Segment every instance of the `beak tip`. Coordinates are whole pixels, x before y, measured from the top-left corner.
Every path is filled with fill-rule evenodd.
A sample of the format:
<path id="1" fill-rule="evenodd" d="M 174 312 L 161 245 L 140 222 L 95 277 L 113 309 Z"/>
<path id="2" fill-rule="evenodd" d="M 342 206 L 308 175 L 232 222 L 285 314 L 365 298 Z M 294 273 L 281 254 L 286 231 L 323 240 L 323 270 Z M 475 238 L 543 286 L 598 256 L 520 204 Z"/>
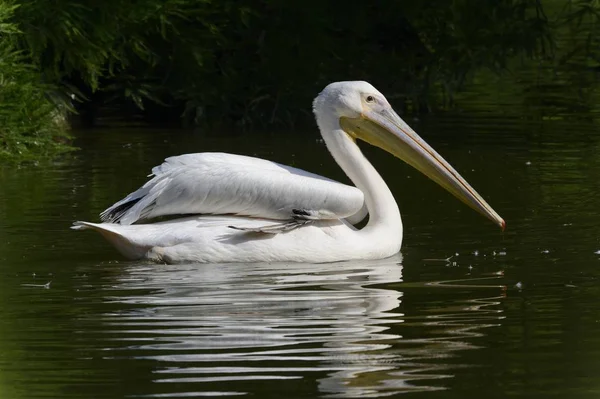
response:
<path id="1" fill-rule="evenodd" d="M 506 224 L 504 220 L 502 219 L 501 218 L 499 225 L 500 223 L 501 230 L 504 232 L 506 228 Z"/>

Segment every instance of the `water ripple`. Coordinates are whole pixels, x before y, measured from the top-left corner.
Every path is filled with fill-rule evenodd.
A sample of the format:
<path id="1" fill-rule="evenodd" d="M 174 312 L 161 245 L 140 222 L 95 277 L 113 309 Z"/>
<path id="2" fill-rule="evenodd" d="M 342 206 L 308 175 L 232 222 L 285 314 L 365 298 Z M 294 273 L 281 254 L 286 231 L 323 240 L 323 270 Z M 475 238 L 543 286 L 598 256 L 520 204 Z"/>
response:
<path id="1" fill-rule="evenodd" d="M 406 315 L 402 312 L 402 257 L 398 256 L 387 260 L 317 264 L 195 265 L 180 266 L 132 265 L 105 290 L 103 300 L 117 310 L 101 314 L 103 359 L 131 359 L 152 362 L 152 387 L 134 397 L 157 397 L 204 396 L 208 391 L 213 396 L 233 396 L 257 391 L 261 381 L 279 385 L 283 389 L 294 380 L 312 381 L 319 395 L 333 397 L 379 397 L 404 392 L 444 389 L 444 385 L 434 382 L 452 377 L 452 370 L 462 367 L 451 360 L 455 351 L 477 348 L 466 339 L 482 336 L 481 328 L 497 326 L 502 317 L 497 298 L 468 299 L 437 310 L 434 314 Z M 425 283 L 429 286 L 464 285 L 461 281 Z M 498 285 L 481 285 L 484 280 L 466 286 L 498 289 Z M 410 337 L 415 328 L 424 329 L 430 334 Z M 160 386 L 172 386 L 166 393 Z M 235 391 L 226 388 L 235 382 Z"/>

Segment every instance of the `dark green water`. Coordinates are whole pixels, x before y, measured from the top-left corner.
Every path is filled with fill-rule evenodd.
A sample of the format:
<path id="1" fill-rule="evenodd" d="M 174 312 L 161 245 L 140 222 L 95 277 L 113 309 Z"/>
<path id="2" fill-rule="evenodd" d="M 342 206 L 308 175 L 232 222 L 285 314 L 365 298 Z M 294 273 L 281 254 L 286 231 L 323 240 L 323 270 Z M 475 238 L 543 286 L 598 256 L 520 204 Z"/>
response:
<path id="1" fill-rule="evenodd" d="M 600 129 L 584 120 L 540 122 L 487 116 L 442 115 L 410 123 L 471 182 L 508 223 L 505 233 L 399 161 L 376 149 L 364 148 L 397 197 L 406 229 L 402 255 L 389 260 L 315 265 L 195 265 L 169 266 L 124 261 L 99 235 L 68 230 L 73 220 L 96 220 L 99 212 L 145 181 L 150 169 L 168 155 L 215 150 L 255 155 L 301 167 L 335 178 L 344 179 L 315 134 L 247 136 L 213 138 L 183 133 L 87 131 L 79 139 L 80 152 L 52 164 L 0 170 L 0 398 L 161 398 L 235 396 L 269 398 L 393 396 L 439 398 L 526 397 L 591 398 L 600 396 L 600 212 Z"/>

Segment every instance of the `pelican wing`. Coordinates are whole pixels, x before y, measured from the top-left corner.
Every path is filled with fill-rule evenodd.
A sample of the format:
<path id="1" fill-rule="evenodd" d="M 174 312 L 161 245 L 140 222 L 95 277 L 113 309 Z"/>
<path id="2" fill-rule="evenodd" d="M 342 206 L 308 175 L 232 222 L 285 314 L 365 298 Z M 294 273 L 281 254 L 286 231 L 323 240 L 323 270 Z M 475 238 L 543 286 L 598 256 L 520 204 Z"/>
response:
<path id="1" fill-rule="evenodd" d="M 334 219 L 349 218 L 353 223 L 365 217 L 364 196 L 359 189 L 295 168 L 262 159 L 225 153 L 197 153 L 167 158 L 163 164 L 152 169 L 151 180 L 138 189 L 100 214 L 103 221 L 131 224 L 139 220 L 169 215 L 190 214 L 237 215 L 278 220 L 288 220 L 298 217 L 308 219 Z"/>

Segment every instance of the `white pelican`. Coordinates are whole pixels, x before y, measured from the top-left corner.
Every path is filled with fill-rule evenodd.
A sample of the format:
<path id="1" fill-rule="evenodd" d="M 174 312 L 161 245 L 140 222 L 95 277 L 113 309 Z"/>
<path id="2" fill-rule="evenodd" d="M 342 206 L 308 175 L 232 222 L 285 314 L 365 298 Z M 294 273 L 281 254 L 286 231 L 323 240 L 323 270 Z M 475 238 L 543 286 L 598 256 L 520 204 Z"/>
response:
<path id="1" fill-rule="evenodd" d="M 360 139 L 387 151 L 413 166 L 471 207 L 504 228 L 506 223 L 455 170 L 396 114 L 384 96 L 366 81 L 331 83 L 314 100 L 314 111 L 319 129 L 330 153 L 356 187 L 348 186 L 311 173 L 258 158 L 222 153 L 200 153 L 172 157 L 152 170 L 154 177 L 143 186 L 100 214 L 105 223 L 75 222 L 74 229 L 92 229 L 98 231 L 126 257 L 132 259 L 145 259 L 170 263 L 193 262 L 227 263 L 232 262 L 265 262 L 282 261 L 319 263 L 355 259 L 375 259 L 389 257 L 400 251 L 403 235 L 402 221 L 396 201 L 382 178 L 361 152 L 354 140 Z M 183 214 L 196 215 L 150 224 L 132 224 L 138 221 L 160 216 Z M 352 226 L 368 213 L 369 219 L 365 227 L 358 229 Z"/>

